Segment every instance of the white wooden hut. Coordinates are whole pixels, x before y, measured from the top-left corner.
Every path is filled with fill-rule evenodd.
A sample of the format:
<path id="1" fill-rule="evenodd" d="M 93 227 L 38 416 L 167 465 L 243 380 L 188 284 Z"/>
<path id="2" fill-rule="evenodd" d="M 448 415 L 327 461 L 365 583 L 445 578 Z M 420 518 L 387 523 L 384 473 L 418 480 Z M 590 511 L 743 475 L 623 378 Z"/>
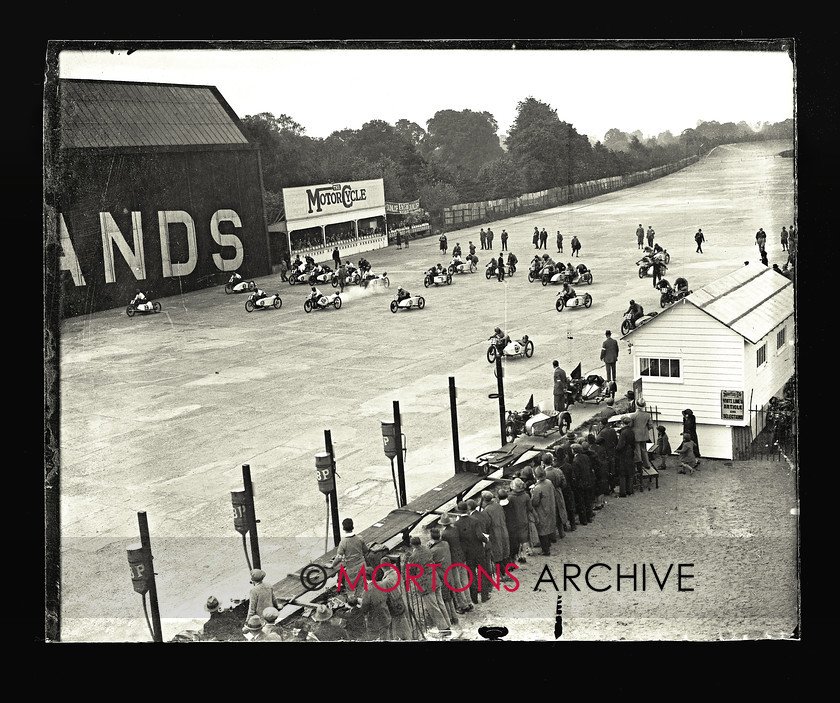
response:
<path id="1" fill-rule="evenodd" d="M 675 450 L 682 431 L 682 410 L 690 408 L 696 417 L 699 448 L 703 457 L 732 459 L 734 448 L 746 446 L 764 426 L 763 414 L 753 410 L 764 406 L 775 395 L 781 395 L 784 385 L 795 373 L 794 287 L 789 279 L 765 266 L 745 266 L 693 293 L 622 337 L 630 346 L 633 361 L 634 379 L 641 379 L 642 394 L 649 408 L 655 407 Z"/>

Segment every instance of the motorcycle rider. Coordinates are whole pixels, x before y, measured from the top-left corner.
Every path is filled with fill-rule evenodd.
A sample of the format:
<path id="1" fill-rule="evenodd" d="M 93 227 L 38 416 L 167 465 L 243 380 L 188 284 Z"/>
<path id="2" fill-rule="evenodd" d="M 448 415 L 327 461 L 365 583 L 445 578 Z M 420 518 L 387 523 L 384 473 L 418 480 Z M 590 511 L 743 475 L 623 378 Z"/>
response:
<path id="1" fill-rule="evenodd" d="M 510 337 L 505 333 L 497 326 L 494 330 L 494 334 L 492 338 L 491 338 L 496 346 L 499 350 L 503 350 L 507 345 L 510 341 Z"/>
<path id="2" fill-rule="evenodd" d="M 565 305 L 569 300 L 575 298 L 576 294 L 575 290 L 573 289 L 568 281 L 565 281 L 561 293 L 564 304 Z"/>
<path id="3" fill-rule="evenodd" d="M 254 303 L 268 296 L 262 289 L 256 288 L 253 292 L 250 298 Z"/>
<path id="4" fill-rule="evenodd" d="M 228 282 L 229 285 L 234 286 L 239 283 L 242 279 L 242 277 L 238 272 L 234 272 L 231 276 Z"/>
<path id="5" fill-rule="evenodd" d="M 686 279 L 682 277 L 678 277 L 675 281 L 675 292 L 677 296 L 684 296 L 688 294 L 688 283 Z"/>
<path id="6" fill-rule="evenodd" d="M 507 265 L 509 270 L 513 270 L 518 262 L 517 257 L 511 251 L 508 256 Z"/>
<path id="7" fill-rule="evenodd" d="M 400 303 L 401 301 L 411 297 L 409 292 L 400 286 L 397 291 L 397 303 Z"/>
<path id="8" fill-rule="evenodd" d="M 635 302 L 632 298 L 629 302 L 629 307 L 625 314 L 626 315 L 630 314 L 630 322 L 634 327 L 637 320 L 644 315 L 643 306 Z"/>
<path id="9" fill-rule="evenodd" d="M 588 269 L 586 265 L 582 263 L 580 263 L 576 266 L 577 276 L 579 281 L 581 277 L 588 272 Z"/>
<path id="10" fill-rule="evenodd" d="M 370 263 L 363 257 L 358 261 L 358 268 L 363 274 L 368 272 L 371 267 Z"/>
<path id="11" fill-rule="evenodd" d="M 317 287 L 313 286 L 311 288 L 311 292 L 308 298 L 312 303 L 313 305 L 317 305 L 319 301 L 323 295 Z"/>
<path id="12" fill-rule="evenodd" d="M 136 294 L 132 300 L 131 305 L 136 308 L 145 303 L 148 302 L 146 297 L 144 293 L 140 289 L 136 289 Z"/>

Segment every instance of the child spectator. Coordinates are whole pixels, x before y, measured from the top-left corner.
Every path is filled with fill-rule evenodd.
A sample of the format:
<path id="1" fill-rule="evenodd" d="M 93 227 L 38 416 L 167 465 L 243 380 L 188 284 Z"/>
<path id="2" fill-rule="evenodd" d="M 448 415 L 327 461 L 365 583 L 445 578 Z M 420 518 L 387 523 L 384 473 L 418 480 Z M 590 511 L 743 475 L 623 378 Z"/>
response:
<path id="1" fill-rule="evenodd" d="M 680 459 L 680 468 L 679 473 L 682 474 L 688 473 L 693 474 L 695 470 L 699 470 L 699 466 L 700 462 L 697 458 L 694 451 L 695 445 L 690 434 L 686 432 L 682 434 L 683 440 L 677 449 Z"/>
<path id="2" fill-rule="evenodd" d="M 657 426 L 657 434 L 655 447 L 653 452 L 655 456 L 661 457 L 661 461 L 659 466 L 654 467 L 661 471 L 667 469 L 667 457 L 673 452 L 664 426 Z"/>

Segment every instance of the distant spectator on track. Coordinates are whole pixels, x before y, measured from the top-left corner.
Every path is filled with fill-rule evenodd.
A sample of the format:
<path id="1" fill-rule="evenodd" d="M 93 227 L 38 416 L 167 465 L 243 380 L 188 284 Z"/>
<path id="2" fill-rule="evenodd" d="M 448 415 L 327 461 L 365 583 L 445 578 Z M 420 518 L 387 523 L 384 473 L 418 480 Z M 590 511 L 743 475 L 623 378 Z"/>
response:
<path id="1" fill-rule="evenodd" d="M 641 223 L 640 223 L 636 231 L 638 249 L 642 250 L 644 247 L 644 243 L 645 231 Z"/>
<path id="2" fill-rule="evenodd" d="M 702 233 L 702 229 L 698 229 L 698 232 L 693 236 L 697 244 L 696 253 L 703 253 L 702 249 L 702 245 L 705 240 L 704 234 Z"/>
<path id="3" fill-rule="evenodd" d="M 616 381 L 616 365 L 619 354 L 619 346 L 617 341 L 611 337 L 611 330 L 605 330 L 605 339 L 602 345 L 600 357 L 604 363 L 606 368 L 606 377 L 607 381 Z"/>
<path id="4" fill-rule="evenodd" d="M 780 236 L 780 239 L 782 251 L 788 251 L 788 232 L 785 226 L 783 226 Z"/>
<path id="5" fill-rule="evenodd" d="M 652 227 L 653 226 L 649 226 L 646 234 L 647 242 L 649 247 L 653 247 L 653 243 L 655 235 L 655 233 Z"/>
<path id="6" fill-rule="evenodd" d="M 502 251 L 507 251 L 508 249 L 507 244 L 509 236 L 504 228 L 500 234 L 501 246 Z"/>
<path id="7" fill-rule="evenodd" d="M 539 249 L 539 239 L 540 235 L 539 231 L 537 227 L 536 228 L 535 226 L 534 231 L 532 238 L 532 242 L 534 245 L 534 249 Z"/>
<path id="8" fill-rule="evenodd" d="M 581 244 L 577 236 L 573 235 L 571 242 L 572 256 L 576 256 L 579 257 L 579 251 L 582 249 Z"/>

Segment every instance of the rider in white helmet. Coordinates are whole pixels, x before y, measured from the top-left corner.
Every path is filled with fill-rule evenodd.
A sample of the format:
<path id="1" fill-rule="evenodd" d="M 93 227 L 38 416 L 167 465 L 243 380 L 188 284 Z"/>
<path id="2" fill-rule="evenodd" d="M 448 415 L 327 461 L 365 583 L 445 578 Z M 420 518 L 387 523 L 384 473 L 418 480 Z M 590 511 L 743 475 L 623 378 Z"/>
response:
<path id="1" fill-rule="evenodd" d="M 398 303 L 405 299 L 411 297 L 409 292 L 400 286 L 397 291 L 397 301 Z"/>

